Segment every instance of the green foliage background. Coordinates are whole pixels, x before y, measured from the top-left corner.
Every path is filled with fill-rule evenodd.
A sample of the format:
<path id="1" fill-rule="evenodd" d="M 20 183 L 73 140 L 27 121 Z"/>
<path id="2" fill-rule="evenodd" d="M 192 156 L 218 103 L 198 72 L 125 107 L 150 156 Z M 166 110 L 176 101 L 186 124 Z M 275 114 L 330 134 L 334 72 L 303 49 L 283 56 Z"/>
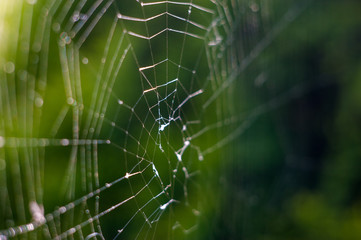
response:
<path id="1" fill-rule="evenodd" d="M 232 86 L 232 90 L 224 93 L 203 117 L 207 123 L 215 122 L 219 116 L 241 116 L 243 121 L 232 123 L 197 140 L 197 144 L 201 149 L 205 149 L 244 124 L 244 130 L 234 141 L 209 155 L 202 164 L 197 160 L 194 152 L 184 155 L 188 168 L 198 172 L 189 188 L 190 202 L 199 208 L 201 214 L 196 218 L 188 205 L 181 201 L 162 216 L 152 236 L 145 235 L 140 237 L 159 239 L 261 239 L 265 240 L 288 239 L 361 239 L 361 120 L 361 1 L 321 1 L 310 1 L 304 11 L 277 36 L 273 39 L 269 45 L 240 75 Z M 72 116 L 67 114 L 55 137 L 48 133 L 65 101 L 57 41 L 52 41 L 49 49 L 48 84 L 45 94 L 42 119 L 38 137 L 72 138 Z M 71 147 L 47 147 L 46 157 L 44 193 L 47 197 L 44 202 L 46 213 L 67 202 L 62 197 L 61 180 L 65 173 Z M 107 37 L 102 26 L 112 25 L 114 19 L 106 15 L 90 35 L 79 53 L 89 59 L 89 64 L 81 66 L 84 101 L 90 103 L 95 86 L 94 79 Z M 257 43 L 266 37 L 267 32 L 286 10 L 298 2 L 272 1 L 274 23 L 271 18 L 261 24 L 264 32 L 252 27 L 252 19 L 245 13 L 238 26 L 234 26 L 236 40 L 229 44 L 235 49 L 242 48 L 249 53 Z M 99 167 L 100 185 L 125 174 L 129 167 L 118 149 L 111 145 L 99 146 Z M 139 93 L 145 89 L 138 82 L 125 80 L 136 79 L 138 71 L 131 60 L 126 59 L 113 90 L 130 105 L 136 103 Z M 116 231 L 113 225 L 122 226 L 137 210 L 137 206 L 124 206 L 105 216 L 101 222 L 106 239 L 111 239 Z M 12 60 L 18 70 L 23 66 L 21 42 L 14 46 L 8 42 L 18 33 L 14 30 L 8 33 L 7 49 L 0 48 L 2 67 L 5 60 Z M 124 196 L 133 194 L 125 182 L 102 195 L 102 205 L 111 206 Z M 144 218 L 135 219 L 122 236 L 124 239 L 136 237 Z M 184 114 L 190 118 L 198 115 L 206 97 L 194 101 L 194 105 L 185 107 Z M 27 137 L 22 128 L 12 129 L 4 123 L 0 136 L 11 137 Z M 145 63 L 150 61 L 147 47 L 133 39 L 132 44 L 140 56 L 139 61 Z M 160 175 L 166 175 L 170 170 L 163 160 L 161 154 L 154 153 L 154 162 L 159 168 Z M 117 9 L 127 8 L 129 15 L 139 13 L 131 8 L 138 3 L 129 0 L 116 2 Z M 165 130 L 172 144 L 176 145 L 182 142 L 176 127 Z M 198 224 L 197 229 L 186 234 L 180 229 L 171 230 L 175 220 L 187 228 Z M 127 126 L 130 116 L 129 112 L 121 112 L 116 125 Z M 1 151 L 7 165 L 12 166 L 11 147 Z M 153 44 L 153 49 L 161 60 L 164 53 L 164 43 Z M 194 58 L 191 51 L 185 51 L 184 65 L 192 65 Z M 17 80 L 15 88 L 17 92 L 16 99 L 21 100 L 25 93 Z M 199 64 L 199 79 L 206 78 L 207 65 Z M 175 195 L 184 201 L 182 185 L 175 185 Z M 130 124 L 129 130 L 141 139 L 140 127 Z M 171 57 L 178 56 L 179 45 L 171 45 L 169 49 Z M 144 31 L 140 25 L 128 23 L 127 27 L 135 31 Z M 135 188 L 144 186 L 144 179 L 135 179 L 132 183 Z M 113 137 L 114 142 L 124 143 L 125 137 L 120 134 Z M 4 217 L 0 217 L 0 230 L 8 227 Z M 10 25 L 18 19 L 16 15 L 4 20 Z M 137 111 L 147 113 L 148 106 L 140 104 Z M 22 121 L 34 128 L 27 120 L 9 117 L 12 122 Z M 219 104 L 228 110 L 220 114 L 216 111 Z M 113 112 L 118 108 L 115 104 L 109 106 L 107 112 Z M 164 29 L 163 23 L 155 23 L 154 28 Z M 136 143 L 128 143 L 128 149 L 136 149 Z M 206 17 L 199 14 L 197 21 L 206 21 Z M 58 34 L 51 32 L 50 39 L 58 39 Z M 238 1 L 247 7 L 252 1 Z M 76 197 L 84 196 L 84 192 L 77 190 Z M 36 54 L 31 51 L 29 59 L 36 59 Z M 120 38 L 122 31 L 115 32 L 115 38 Z M 39 9 L 35 9 L 34 17 L 41 14 Z M 169 76 L 178 70 L 169 68 Z M 0 117 L 5 123 L 9 119 L 4 115 Z M 11 55 L 13 49 L 20 49 L 15 55 Z M 140 202 L 150 196 L 139 196 Z M 110 46 L 111 52 L 116 50 L 115 44 Z M 7 184 L 11 196 L 16 195 Z M 2 88 L 0 93 L 4 96 L 6 90 Z M 149 144 L 148 148 L 152 150 L 156 147 Z M 15 203 L 10 203 L 10 207 L 15 209 Z M 165 77 L 165 71 L 158 74 Z M 191 78 L 185 74 L 182 79 Z M 17 106 L 23 110 L 27 106 Z M 158 187 L 151 185 L 152 191 Z M 174 160 L 170 153 L 168 159 Z M 200 48 L 194 43 L 194 49 Z"/>
<path id="2" fill-rule="evenodd" d="M 238 84 L 244 94 L 240 94 L 241 102 L 266 102 L 281 95 L 296 82 L 301 83 L 299 88 L 293 93 L 295 97 L 275 110 L 265 114 L 254 122 L 239 139 L 236 145 L 228 149 L 233 162 L 226 166 L 218 179 L 223 190 L 214 211 L 217 220 L 209 227 L 208 237 L 224 239 L 361 239 L 360 226 L 360 184 L 361 180 L 360 169 L 361 140 L 360 135 L 360 46 L 361 34 L 360 3 L 356 1 L 314 1 L 298 19 L 288 27 L 243 75 L 246 80 Z M 266 90 L 260 91 L 250 84 L 258 74 L 257 65 L 261 65 L 267 73 Z"/>

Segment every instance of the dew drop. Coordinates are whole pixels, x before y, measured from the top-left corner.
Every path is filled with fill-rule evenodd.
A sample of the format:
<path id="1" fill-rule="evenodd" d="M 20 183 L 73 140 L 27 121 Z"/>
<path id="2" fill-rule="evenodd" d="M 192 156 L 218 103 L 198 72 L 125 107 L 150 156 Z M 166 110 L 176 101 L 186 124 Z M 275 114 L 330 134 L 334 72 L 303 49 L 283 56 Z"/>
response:
<path id="1" fill-rule="evenodd" d="M 42 107 L 43 103 L 43 99 L 39 97 L 38 96 L 35 100 L 35 106 L 39 108 Z"/>
<path id="2" fill-rule="evenodd" d="M 61 143 L 62 146 L 68 146 L 70 142 L 69 139 L 62 139 L 60 143 Z"/>
<path id="3" fill-rule="evenodd" d="M 37 0 L 27 0 L 28 4 L 33 5 L 37 3 Z"/>
<path id="4" fill-rule="evenodd" d="M 63 43 L 68 44 L 72 43 L 71 42 L 71 39 L 66 32 L 62 32 L 60 35 L 60 39 Z"/>
<path id="5" fill-rule="evenodd" d="M 86 63 L 87 65 L 89 61 L 88 58 L 84 57 L 82 60 L 82 63 L 86 65 Z"/>
<path id="6" fill-rule="evenodd" d="M 67 103 L 70 105 L 74 104 L 75 100 L 71 97 L 68 97 L 67 99 Z"/>
<path id="7" fill-rule="evenodd" d="M 73 22 L 75 22 L 79 21 L 80 17 L 78 12 L 74 13 L 74 14 L 72 18 Z"/>
<path id="8" fill-rule="evenodd" d="M 15 69 L 15 66 L 13 62 L 7 62 L 4 66 L 4 71 L 9 74 L 13 73 Z"/>

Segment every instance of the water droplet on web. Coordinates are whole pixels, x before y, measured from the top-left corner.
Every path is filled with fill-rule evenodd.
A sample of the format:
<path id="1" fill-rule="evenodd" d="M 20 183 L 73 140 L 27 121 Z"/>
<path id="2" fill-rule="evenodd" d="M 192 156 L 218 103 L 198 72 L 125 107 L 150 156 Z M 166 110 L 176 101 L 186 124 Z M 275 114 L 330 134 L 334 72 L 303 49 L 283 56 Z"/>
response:
<path id="1" fill-rule="evenodd" d="M 39 97 L 38 96 L 35 100 L 35 106 L 37 107 L 41 107 L 43 104 L 43 99 Z"/>
<path id="2" fill-rule="evenodd" d="M 62 139 L 60 142 L 62 146 L 68 146 L 70 142 L 69 139 Z"/>
<path id="3" fill-rule="evenodd" d="M 118 104 L 122 105 L 123 103 L 123 101 L 122 100 L 118 100 Z"/>
<path id="4" fill-rule="evenodd" d="M 67 99 L 67 103 L 70 105 L 74 104 L 75 100 L 71 97 L 70 97 L 68 98 Z"/>
<path id="5" fill-rule="evenodd" d="M 73 22 L 76 22 L 80 19 L 79 12 L 78 12 L 74 13 L 74 14 L 72 18 Z"/>
<path id="6" fill-rule="evenodd" d="M 15 66 L 13 62 L 7 62 L 4 66 L 4 71 L 9 74 L 14 72 L 15 68 Z"/>
<path id="7" fill-rule="evenodd" d="M 67 33 L 66 32 L 62 32 L 60 35 L 60 39 L 63 43 L 68 44 L 72 43 L 71 42 L 71 39 Z"/>
<path id="8" fill-rule="evenodd" d="M 66 208 L 63 206 L 59 208 L 59 212 L 62 214 L 66 212 Z"/>
<path id="9" fill-rule="evenodd" d="M 83 65 L 84 64 L 88 64 L 89 61 L 88 58 L 84 57 L 82 60 Z"/>
<path id="10" fill-rule="evenodd" d="M 28 4 L 33 5 L 37 3 L 37 0 L 27 0 Z"/>

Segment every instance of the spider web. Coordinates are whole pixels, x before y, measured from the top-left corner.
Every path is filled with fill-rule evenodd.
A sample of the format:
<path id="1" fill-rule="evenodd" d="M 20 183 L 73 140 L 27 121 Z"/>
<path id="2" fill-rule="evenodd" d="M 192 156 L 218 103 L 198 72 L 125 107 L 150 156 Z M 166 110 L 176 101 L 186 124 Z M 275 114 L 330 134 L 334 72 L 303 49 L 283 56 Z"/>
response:
<path id="1" fill-rule="evenodd" d="M 290 91 L 272 100 L 268 100 L 244 115 L 239 114 L 237 82 L 242 81 L 242 73 L 257 60 L 283 29 L 305 8 L 290 1 L 286 5 L 275 1 L 207 0 L 173 1 L 99 0 L 75 0 L 23 1 L 1 1 L 0 26 L 0 89 L 1 93 L 0 102 L 0 239 L 16 238 L 23 239 L 80 239 L 173 238 L 196 231 L 202 214 L 202 205 L 197 197 L 202 194 L 201 175 L 205 165 L 214 158 L 222 162 L 222 148 L 240 136 L 260 115 L 281 105 L 301 93 L 289 87 Z M 254 82 L 260 87 L 267 80 L 261 73 Z"/>

